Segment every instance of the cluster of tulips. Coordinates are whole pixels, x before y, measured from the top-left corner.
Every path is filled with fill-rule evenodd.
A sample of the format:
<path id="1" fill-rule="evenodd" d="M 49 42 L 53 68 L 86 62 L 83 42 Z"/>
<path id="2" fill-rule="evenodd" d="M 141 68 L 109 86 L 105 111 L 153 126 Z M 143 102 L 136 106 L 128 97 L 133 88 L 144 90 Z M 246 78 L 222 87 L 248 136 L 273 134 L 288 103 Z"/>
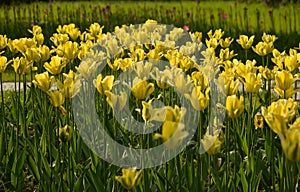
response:
<path id="1" fill-rule="evenodd" d="M 102 33 L 102 27 L 97 23 L 92 24 L 86 31 L 82 32 L 73 24 L 59 26 L 50 39 L 52 43 L 51 47 L 44 44 L 44 38 L 41 27 L 35 25 L 30 31 L 32 38 L 8 39 L 5 34 L 0 36 L 0 48 L 2 52 L 0 58 L 0 74 L 5 73 L 7 66 L 11 65 L 17 76 L 34 75 L 32 86 L 38 87 L 47 96 L 54 108 L 59 109 L 63 117 L 68 118 L 72 112 L 64 106 L 67 100 L 72 100 L 82 89 L 83 82 L 91 82 L 104 102 L 112 108 L 114 113 L 122 113 L 129 99 L 134 98 L 140 105 L 133 110 L 139 115 L 145 125 L 150 126 L 154 122 L 162 122 L 161 130 L 153 134 L 154 141 L 162 141 L 169 148 L 174 148 L 183 141 L 189 133 L 185 118 L 187 111 L 192 109 L 200 113 L 209 113 L 213 92 L 209 81 L 214 81 L 220 92 L 226 99 L 225 103 L 216 104 L 220 109 L 226 111 L 226 121 L 237 119 L 247 113 L 243 121 L 248 121 L 246 133 L 251 135 L 257 130 L 270 129 L 277 134 L 281 142 L 283 152 L 289 161 L 300 162 L 300 117 L 298 117 L 298 105 L 295 100 L 297 91 L 296 84 L 300 67 L 300 54 L 296 48 L 281 52 L 274 47 L 277 37 L 273 35 L 263 34 L 261 41 L 253 46 L 254 36 L 241 35 L 236 41 L 245 51 L 245 60 L 239 60 L 234 57 L 238 54 L 229 48 L 234 39 L 230 37 L 223 37 L 225 32 L 220 29 L 207 32 L 208 38 L 203 40 L 201 32 L 192 33 L 179 28 L 175 28 L 168 32 L 166 26 L 157 24 L 155 20 L 149 20 L 137 28 L 133 25 L 116 27 L 114 33 Z M 221 131 L 217 134 L 206 132 L 199 141 L 209 155 L 215 155 L 221 151 L 223 143 L 227 141 L 229 125 L 220 121 Z M 126 189 L 131 190 L 138 182 L 142 172 L 132 168 L 124 169 L 122 176 L 116 176 L 116 180 L 120 182 Z M 68 142 L 76 132 L 68 124 L 59 128 L 58 135 L 61 142 Z M 190 103 L 190 108 L 181 107 L 177 100 L 172 98 L 171 89 L 178 93 Z M 126 87 L 130 92 L 124 90 L 114 91 L 118 85 L 122 84 L 118 78 L 119 74 L 126 73 L 130 74 L 126 83 Z M 250 49 L 260 56 L 262 60 L 247 60 Z M 162 100 L 170 105 L 161 107 L 153 106 L 154 101 Z M 190 35 L 190 40 L 179 45 L 177 41 L 186 34 Z M 158 60 L 168 62 L 169 66 L 159 67 Z M 106 45 L 106 49 L 94 49 L 97 44 Z M 250 145 L 254 137 L 246 135 Z M 105 69 L 99 74 L 95 74 L 99 67 Z M 260 110 L 252 110 L 255 105 L 261 105 Z M 250 146 L 244 150 L 246 154 L 250 155 Z M 203 56 L 200 66 L 199 60 L 195 55 Z M 202 42 L 208 47 L 203 50 Z M 108 65 L 104 67 L 102 61 Z"/>

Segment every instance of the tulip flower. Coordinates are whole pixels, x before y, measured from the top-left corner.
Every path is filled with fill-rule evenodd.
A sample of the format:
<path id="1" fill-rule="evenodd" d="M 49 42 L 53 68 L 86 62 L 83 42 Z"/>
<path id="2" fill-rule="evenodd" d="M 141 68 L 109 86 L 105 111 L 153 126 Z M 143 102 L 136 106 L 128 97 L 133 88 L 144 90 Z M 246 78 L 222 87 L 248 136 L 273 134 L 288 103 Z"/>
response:
<path id="1" fill-rule="evenodd" d="M 255 113 L 254 119 L 254 123 L 255 129 L 262 128 L 263 128 L 264 123 L 263 118 L 263 116 L 259 111 L 256 115 Z"/>
<path id="2" fill-rule="evenodd" d="M 264 56 L 272 52 L 274 48 L 274 46 L 272 42 L 267 43 L 265 42 L 260 42 L 254 47 L 256 48 L 252 47 L 253 51 L 259 55 L 260 56 Z"/>
<path id="3" fill-rule="evenodd" d="M 272 102 L 270 106 L 267 107 L 269 108 L 263 107 L 262 108 L 262 114 L 266 122 L 273 131 L 277 134 L 285 132 L 287 128 L 287 123 L 293 119 L 295 115 L 297 108 L 297 102 L 293 101 L 293 99 L 279 99 L 278 101 L 274 102 Z"/>
<path id="4" fill-rule="evenodd" d="M 271 35 L 264 33 L 263 32 L 262 40 L 266 43 L 273 43 L 279 38 L 274 35 Z"/>
<path id="5" fill-rule="evenodd" d="M 245 35 L 241 35 L 240 34 L 239 39 L 236 40 L 238 44 L 239 44 L 241 45 L 243 49 L 248 49 L 252 46 L 253 42 L 255 36 L 254 35 L 249 38 L 247 38 L 249 37 Z"/>
<path id="6" fill-rule="evenodd" d="M 60 34 L 54 33 L 50 39 L 56 47 L 57 46 L 58 46 L 65 43 L 69 40 L 69 38 L 67 34 Z"/>
<path id="7" fill-rule="evenodd" d="M 220 41 L 219 42 L 222 48 L 228 48 L 233 41 L 233 40 L 230 36 L 228 39 L 228 37 L 224 39 L 220 39 Z"/>
<path id="8" fill-rule="evenodd" d="M 6 35 L 0 35 L 0 50 L 4 49 L 6 47 L 8 43 L 8 37 L 7 39 Z"/>
<path id="9" fill-rule="evenodd" d="M 235 54 L 233 50 L 231 51 L 230 52 L 229 48 L 225 48 L 227 49 L 221 49 L 220 51 L 219 58 L 223 60 L 223 61 L 225 60 L 229 60 L 233 58 L 233 57 L 237 55 L 238 54 Z"/>
<path id="10" fill-rule="evenodd" d="M 137 172 L 136 168 L 123 168 L 122 171 L 122 176 L 115 176 L 115 178 L 124 188 L 128 190 L 132 190 L 139 182 L 142 175 L 142 170 L 138 171 Z"/>
<path id="11" fill-rule="evenodd" d="M 65 77 L 65 79 L 62 83 L 59 79 L 57 82 L 57 85 L 59 89 L 63 94 L 65 98 L 72 98 L 78 94 L 80 90 L 80 85 L 81 87 L 80 81 L 77 77 L 77 76 L 71 69 L 68 74 L 63 74 Z"/>
<path id="12" fill-rule="evenodd" d="M 122 110 L 125 106 L 127 102 L 127 96 L 126 92 L 121 91 L 120 95 L 117 95 L 109 91 L 105 91 L 105 95 L 107 96 L 106 100 L 107 102 L 110 106 L 115 112 L 119 112 L 122 111 Z"/>
<path id="13" fill-rule="evenodd" d="M 291 72 L 284 70 L 281 71 L 277 71 L 276 76 L 275 74 L 275 79 L 276 85 L 277 85 L 279 89 L 284 90 L 284 91 L 289 89 L 289 88 L 293 86 L 294 83 L 297 79 L 296 75 L 295 78 L 291 73 Z"/>
<path id="14" fill-rule="evenodd" d="M 48 46 L 44 45 L 42 47 L 41 45 L 38 49 L 40 56 L 40 61 L 47 61 L 50 57 L 50 50 Z"/>
<path id="15" fill-rule="evenodd" d="M 282 149 L 284 153 L 287 158 L 288 159 L 293 162 L 299 162 L 300 160 L 300 120 L 299 116 L 296 120 L 284 134 L 279 134 L 279 135 L 281 142 Z"/>
<path id="16" fill-rule="evenodd" d="M 33 66 L 33 62 L 31 61 L 29 61 L 23 57 L 19 58 L 18 56 L 17 58 L 13 58 L 13 60 L 12 67 L 13 67 L 16 74 L 21 75 L 28 74 L 32 71 L 36 71 L 37 69 L 38 68 Z"/>
<path id="17" fill-rule="evenodd" d="M 234 81 L 234 76 L 230 74 L 226 74 L 228 73 L 225 71 L 221 73 L 217 81 L 219 86 L 224 94 L 228 96 L 232 95 L 236 95 L 238 93 L 239 89 L 239 87 L 240 83 L 238 79 L 235 79 Z"/>
<path id="18" fill-rule="evenodd" d="M 63 57 L 69 61 L 70 62 L 74 60 L 76 58 L 77 58 L 79 51 L 79 46 L 77 42 L 75 42 L 67 41 L 66 43 L 58 45 L 58 46 L 56 50 L 57 55 L 61 57 Z"/>
<path id="19" fill-rule="evenodd" d="M 203 92 L 202 94 L 201 87 L 199 86 L 196 87 L 195 86 L 191 94 L 192 95 L 186 94 L 185 93 L 185 97 L 190 100 L 193 107 L 194 108 L 197 110 L 202 110 L 206 109 L 208 105 L 210 100 L 209 96 L 210 88 L 207 88 L 204 94 Z"/>
<path id="20" fill-rule="evenodd" d="M 62 69 L 66 66 L 66 64 L 65 60 L 61 57 L 57 56 L 53 56 L 52 58 L 51 56 L 51 60 L 50 62 L 46 62 L 44 65 L 44 67 L 47 71 L 53 75 L 57 75 L 57 74 L 61 73 Z"/>
<path id="21" fill-rule="evenodd" d="M 292 72 L 300 66 L 300 53 L 296 53 L 298 52 L 294 49 L 290 49 L 290 55 L 285 57 L 284 60 L 284 64 L 287 69 L 291 72 Z"/>
<path id="22" fill-rule="evenodd" d="M 148 97 L 153 93 L 155 88 L 153 83 L 148 83 L 147 80 L 144 79 L 144 80 L 137 77 L 133 81 L 133 85 L 131 90 L 134 97 L 140 100 L 143 100 Z"/>
<path id="23" fill-rule="evenodd" d="M 258 91 L 262 86 L 263 85 L 261 77 L 261 74 L 249 73 L 247 74 L 246 74 L 243 80 L 242 80 L 246 90 L 246 92 L 250 93 L 254 93 Z"/>
<path id="24" fill-rule="evenodd" d="M 97 88 L 98 92 L 102 95 L 106 94 L 105 93 L 105 91 L 111 91 L 114 84 L 114 77 L 115 76 L 111 75 L 106 76 L 103 78 L 102 74 L 99 74 L 94 82 L 93 82 L 95 87 Z"/>
<path id="25" fill-rule="evenodd" d="M 226 109 L 228 116 L 232 118 L 236 118 L 241 115 L 244 110 L 244 97 L 242 96 L 241 95 L 239 99 L 236 95 L 230 95 L 232 96 L 228 96 L 226 100 Z"/>
<path id="26" fill-rule="evenodd" d="M 221 151 L 221 146 L 222 142 L 220 140 L 218 135 L 215 135 L 205 134 L 203 139 L 201 139 L 201 144 L 203 145 L 204 149 L 207 153 L 207 154 L 212 155 L 214 155 Z"/>
<path id="27" fill-rule="evenodd" d="M 7 67 L 12 61 L 7 61 L 7 57 L 3 56 L 0 56 L 0 74 L 5 72 L 5 71 Z"/>
<path id="28" fill-rule="evenodd" d="M 71 139 L 72 131 L 71 126 L 67 125 L 63 126 L 65 127 L 60 127 L 59 130 L 59 140 L 62 142 L 67 142 Z"/>
<path id="29" fill-rule="evenodd" d="M 162 138 L 166 147 L 166 148 L 171 149 L 179 145 L 182 140 L 188 136 L 188 132 L 184 130 L 184 126 L 185 127 L 183 123 L 180 123 L 168 120 L 164 122 L 162 126 L 162 134 L 157 133 L 154 135 L 154 139 L 157 139 Z"/>
<path id="30" fill-rule="evenodd" d="M 55 80 L 56 79 L 52 76 L 50 77 L 48 72 L 43 72 L 45 73 L 37 74 L 35 76 L 35 80 L 31 81 L 34 82 L 32 83 L 38 86 L 42 91 L 47 92 L 49 91 L 53 84 Z"/>

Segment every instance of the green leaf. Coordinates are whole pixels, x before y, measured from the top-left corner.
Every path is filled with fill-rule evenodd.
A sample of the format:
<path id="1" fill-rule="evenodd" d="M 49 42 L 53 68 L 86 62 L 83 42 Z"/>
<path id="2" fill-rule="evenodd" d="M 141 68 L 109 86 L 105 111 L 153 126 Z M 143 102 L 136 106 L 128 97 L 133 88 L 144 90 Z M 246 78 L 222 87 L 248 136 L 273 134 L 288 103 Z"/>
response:
<path id="1" fill-rule="evenodd" d="M 14 162 L 12 167 L 11 178 L 11 182 L 14 187 L 18 186 L 17 185 L 18 178 L 22 172 L 21 172 L 23 168 L 25 161 L 27 153 L 26 149 L 25 151 L 24 149 L 19 157 L 15 156 Z"/>
<path id="2" fill-rule="evenodd" d="M 29 167 L 37 181 L 40 181 L 40 176 L 37 164 L 36 163 L 33 158 L 29 155 L 28 158 L 28 163 Z"/>
<path id="3" fill-rule="evenodd" d="M 239 173 L 243 189 L 244 192 L 248 192 L 248 184 L 244 170 L 241 168 L 239 171 Z"/>

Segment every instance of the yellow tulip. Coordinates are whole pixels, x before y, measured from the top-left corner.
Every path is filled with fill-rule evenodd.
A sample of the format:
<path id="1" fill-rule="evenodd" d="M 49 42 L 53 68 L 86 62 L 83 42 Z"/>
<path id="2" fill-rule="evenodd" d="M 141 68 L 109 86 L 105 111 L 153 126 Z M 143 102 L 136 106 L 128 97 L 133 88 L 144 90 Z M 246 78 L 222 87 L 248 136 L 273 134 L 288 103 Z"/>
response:
<path id="1" fill-rule="evenodd" d="M 232 95 L 236 95 L 238 93 L 239 89 L 239 87 L 240 83 L 238 79 L 234 79 L 234 75 L 230 74 L 229 74 L 225 71 L 223 71 L 219 76 L 217 82 L 218 80 L 218 84 L 224 94 L 228 96 Z"/>
<path id="2" fill-rule="evenodd" d="M 65 43 L 69 40 L 69 38 L 67 34 L 60 34 L 54 33 L 50 39 L 56 47 L 57 46 L 58 46 Z"/>
<path id="3" fill-rule="evenodd" d="M 126 71 L 128 67 L 132 66 L 135 62 L 131 59 L 133 58 L 123 58 L 125 59 L 121 59 L 119 64 L 119 68 L 120 67 L 122 71 Z"/>
<path id="4" fill-rule="evenodd" d="M 239 44 L 241 45 L 243 49 L 248 49 L 252 46 L 253 42 L 255 36 L 254 35 L 249 38 L 249 37 L 245 35 L 241 35 L 240 34 L 239 39 L 236 40 L 238 44 Z"/>
<path id="5" fill-rule="evenodd" d="M 299 162 L 300 160 L 300 120 L 299 116 L 296 120 L 285 133 L 284 135 L 280 134 L 280 138 L 282 147 L 282 149 L 286 157 L 291 161 L 295 162 Z"/>
<path id="6" fill-rule="evenodd" d="M 174 88 L 175 86 L 176 91 L 177 91 L 182 94 L 185 94 L 190 92 L 191 89 L 192 91 L 192 86 L 193 82 L 188 78 L 185 77 L 185 75 L 180 73 L 181 74 L 175 75 L 174 73 L 174 77 L 173 79 L 170 83 Z"/>
<path id="7" fill-rule="evenodd" d="M 292 85 L 289 89 L 285 90 L 280 89 L 279 87 L 275 87 L 274 90 L 280 97 L 286 99 L 291 98 L 296 92 L 297 94 L 297 89 L 296 91 Z"/>
<path id="8" fill-rule="evenodd" d="M 67 41 L 66 43 L 58 45 L 57 50 L 56 48 L 56 52 L 58 56 L 66 58 L 69 62 L 74 60 L 77 56 L 79 52 L 79 46 L 77 42 L 75 42 Z"/>
<path id="9" fill-rule="evenodd" d="M 153 79 L 157 80 L 156 81 L 157 86 L 162 89 L 166 89 L 170 86 L 168 82 L 172 79 L 172 72 L 168 69 L 164 69 L 166 70 L 161 71 L 158 69 L 156 68 L 154 69 L 155 73 L 153 74 L 151 74 Z"/>
<path id="10" fill-rule="evenodd" d="M 166 106 L 165 109 L 165 117 L 164 121 L 181 122 L 183 121 L 183 118 L 186 112 L 186 109 L 183 107 L 179 108 L 176 104 L 174 108 L 169 106 Z"/>
<path id="11" fill-rule="evenodd" d="M 91 36 L 97 39 L 97 38 L 101 33 L 102 35 L 102 30 L 104 26 L 101 26 L 97 23 L 93 23 L 93 25 L 92 23 L 87 31 L 91 34 Z"/>
<path id="12" fill-rule="evenodd" d="M 35 80 L 31 81 L 34 82 L 32 83 L 38 86 L 41 90 L 45 92 L 49 91 L 53 84 L 55 80 L 56 79 L 52 76 L 50 77 L 48 73 L 49 72 L 43 72 L 45 73 L 37 74 L 35 76 Z"/>
<path id="13" fill-rule="evenodd" d="M 40 61 L 44 62 L 42 61 L 47 61 L 50 57 L 50 50 L 48 46 L 44 45 L 39 47 Z"/>
<path id="14" fill-rule="evenodd" d="M 62 142 L 68 142 L 71 138 L 72 133 L 72 129 L 71 126 L 67 125 L 63 126 L 65 127 L 60 127 L 59 130 L 59 140 Z"/>
<path id="15" fill-rule="evenodd" d="M 164 122 L 162 126 L 162 134 L 157 133 L 154 135 L 154 139 L 157 139 L 162 138 L 164 142 L 164 145 L 169 149 L 171 149 L 179 145 L 182 140 L 188 136 L 188 132 L 184 130 L 184 126 L 185 127 L 183 123 L 180 123 L 168 120 Z"/>
<path id="16" fill-rule="evenodd" d="M 131 90 L 134 97 L 140 100 L 143 100 L 148 97 L 153 93 L 155 88 L 153 83 L 148 83 L 147 80 L 139 79 L 138 77 L 133 80 L 133 85 Z"/>
<path id="17" fill-rule="evenodd" d="M 203 72 L 199 71 L 196 71 L 192 72 L 191 76 L 191 80 L 192 80 L 194 85 L 196 86 L 200 86 L 201 87 L 201 91 L 205 90 L 208 86 L 208 81 L 206 77 Z"/>
<path id="18" fill-rule="evenodd" d="M 32 71 L 36 71 L 37 69 L 38 68 L 33 66 L 33 62 L 32 61 L 28 61 L 26 58 L 22 57 L 21 58 L 17 57 L 18 58 L 13 58 L 13 62 L 12 67 L 13 67 L 16 74 L 21 75 L 28 74 Z"/>
<path id="19" fill-rule="evenodd" d="M 262 40 L 266 43 L 273 43 L 279 38 L 274 35 L 271 35 L 264 33 L 263 32 Z"/>
<path id="20" fill-rule="evenodd" d="M 61 107 L 63 104 L 65 100 L 65 98 L 62 92 L 57 90 L 53 90 L 55 91 L 48 92 L 49 97 L 50 95 L 50 100 L 53 106 L 56 107 Z"/>
<path id="21" fill-rule="evenodd" d="M 39 62 L 41 58 L 41 56 L 39 52 L 39 49 L 37 48 L 28 48 L 24 53 L 24 57 L 29 61 Z"/>
<path id="22" fill-rule="evenodd" d="M 281 54 L 277 49 L 275 49 L 272 51 L 273 57 L 272 59 L 271 57 L 271 61 L 276 64 L 279 68 L 280 69 L 282 70 L 283 68 L 283 64 L 284 60 L 287 55 L 284 50 Z"/>
<path id="23" fill-rule="evenodd" d="M 260 87 L 261 88 L 263 84 L 262 82 L 261 75 L 262 74 L 249 73 L 247 74 L 246 74 L 243 80 L 242 80 L 246 90 L 246 92 L 250 93 L 254 93 L 258 91 Z"/>
<path id="24" fill-rule="evenodd" d="M 129 55 L 132 59 L 134 62 L 144 61 L 146 56 L 146 55 L 143 49 L 142 48 L 138 48 L 133 50 L 129 53 Z"/>
<path id="25" fill-rule="evenodd" d="M 259 69 L 259 73 L 261 74 L 264 79 L 269 80 L 267 81 L 274 80 L 275 78 L 275 74 L 277 71 L 277 69 L 275 68 L 272 70 L 267 67 L 268 66 L 262 67 L 264 66 L 259 66 L 258 69 Z"/>
<path id="26" fill-rule="evenodd" d="M 106 100 L 108 104 L 109 104 L 111 108 L 113 108 L 115 112 L 119 112 L 122 111 L 122 110 L 125 106 L 127 102 L 127 96 L 126 92 L 121 91 L 120 95 L 113 94 L 113 93 L 109 91 L 105 91 L 105 95 L 107 96 Z"/>
<path id="27" fill-rule="evenodd" d="M 63 94 L 65 98 L 72 98 L 76 96 L 79 93 L 81 84 L 80 85 L 80 80 L 78 79 L 76 74 L 71 70 L 70 70 L 68 74 L 63 74 L 65 77 L 65 79 L 63 83 L 59 80 L 57 81 L 57 85 L 59 89 Z"/>
<path id="28" fill-rule="evenodd" d="M 228 37 L 224 39 L 220 39 L 220 42 L 219 42 L 222 48 L 228 48 L 233 41 L 233 40 L 230 36 L 228 39 Z"/>
<path id="29" fill-rule="evenodd" d="M 11 61 L 7 62 L 7 57 L 3 56 L 0 56 L 0 74 L 5 72 L 5 71 L 7 67 L 12 61 L 10 60 Z"/>
<path id="30" fill-rule="evenodd" d="M 211 30 L 207 33 L 210 39 L 211 38 L 217 38 L 215 39 L 220 40 L 224 34 L 224 30 L 223 32 L 222 29 L 218 29 L 214 31 L 214 34 L 212 34 L 212 30 Z"/>
<path id="31" fill-rule="evenodd" d="M 57 56 L 53 56 L 52 58 L 51 56 L 51 61 L 48 63 L 47 61 L 44 65 L 44 68 L 50 73 L 53 75 L 57 75 L 57 74 L 61 73 L 62 69 L 66 66 L 66 64 L 65 60 L 61 57 Z"/>
<path id="32" fill-rule="evenodd" d="M 239 99 L 236 95 L 230 95 L 232 96 L 228 96 L 226 100 L 226 109 L 228 116 L 232 118 L 236 118 L 242 114 L 244 110 L 244 97 L 242 96 L 241 95 Z"/>
<path id="33" fill-rule="evenodd" d="M 272 102 L 270 106 L 267 107 L 269 108 L 263 107 L 262 108 L 262 114 L 266 122 L 273 131 L 278 134 L 280 133 L 284 133 L 286 131 L 287 127 L 287 123 L 293 119 L 295 115 L 297 108 L 297 102 L 296 102 L 292 99 L 279 99 L 278 101 L 274 102 Z"/>
<path id="34" fill-rule="evenodd" d="M 294 49 L 290 49 L 290 55 L 285 57 L 284 60 L 284 64 L 287 69 L 291 72 L 292 72 L 300 66 L 300 54 Z"/>
<path id="35" fill-rule="evenodd" d="M 35 40 L 38 46 L 41 46 L 43 44 L 44 40 L 44 35 L 41 33 L 39 34 L 34 35 L 33 39 Z"/>
<path id="36" fill-rule="evenodd" d="M 218 40 L 215 38 L 210 38 L 208 41 L 206 38 L 206 45 L 209 49 L 210 48 L 216 49 L 219 44 Z"/>
<path id="37" fill-rule="evenodd" d="M 78 58 L 81 60 L 84 58 L 89 50 L 93 45 L 94 44 L 90 41 L 88 41 L 84 43 L 82 42 L 79 49 L 80 49 L 78 54 Z"/>
<path id="38" fill-rule="evenodd" d="M 252 47 L 253 51 L 259 55 L 260 56 L 264 56 L 272 52 L 274 48 L 274 46 L 272 42 L 267 43 L 265 42 L 260 42 L 254 47 L 256 48 Z"/>
<path id="39" fill-rule="evenodd" d="M 290 89 L 293 85 L 294 83 L 297 79 L 296 75 L 295 78 L 291 73 L 291 72 L 284 70 L 280 71 L 277 71 L 275 76 L 275 80 L 276 84 L 280 89 L 285 91 L 286 90 Z"/>
<path id="40" fill-rule="evenodd" d="M 7 45 L 8 44 L 8 40 L 6 36 L 7 35 L 0 35 L 0 50 L 4 49 Z"/>
<path id="41" fill-rule="evenodd" d="M 34 25 L 32 28 L 32 30 L 28 30 L 30 33 L 34 35 L 42 33 L 42 28 L 38 25 Z"/>
<path id="42" fill-rule="evenodd" d="M 223 60 L 229 60 L 233 58 L 233 57 L 237 55 L 237 54 L 234 53 L 234 50 L 230 51 L 229 48 L 225 48 L 227 49 L 221 49 L 220 51 L 219 58 Z"/>
<path id="43" fill-rule="evenodd" d="M 210 100 L 209 96 L 210 88 L 207 88 L 204 95 L 204 93 L 202 93 L 201 88 L 200 86 L 196 86 L 198 87 L 194 87 L 192 92 L 191 95 L 187 94 L 185 94 L 185 97 L 190 100 L 193 107 L 194 108 L 197 110 L 203 110 L 207 108 Z"/>
<path id="44" fill-rule="evenodd" d="M 205 134 L 203 139 L 201 139 L 201 144 L 203 145 L 204 149 L 207 153 L 207 154 L 212 155 L 214 155 L 220 152 L 221 148 L 221 146 L 222 142 L 220 140 L 218 135 L 215 135 Z"/>
<path id="45" fill-rule="evenodd" d="M 151 62 L 145 61 L 147 62 L 139 62 L 134 65 L 133 68 L 139 78 L 146 78 L 144 77 L 148 78 L 149 77 L 151 72 L 152 72 L 152 68 L 153 64 Z"/>
<path id="46" fill-rule="evenodd" d="M 255 60 L 252 61 L 248 60 L 247 59 L 246 64 L 244 64 L 241 62 L 236 63 L 235 69 L 237 74 L 240 78 L 245 78 L 245 76 L 249 73 L 256 73 L 256 72 L 258 68 L 255 66 L 256 62 Z"/>
<path id="47" fill-rule="evenodd" d="M 137 172 L 136 168 L 123 168 L 122 171 L 122 176 L 115 176 L 115 178 L 124 188 L 128 190 L 132 190 L 139 182 L 142 175 L 142 170 L 138 171 Z"/>
<path id="48" fill-rule="evenodd" d="M 102 95 L 106 94 L 105 93 L 105 91 L 111 91 L 114 84 L 114 76 L 112 75 L 108 75 L 103 78 L 102 74 L 99 74 L 94 82 L 93 82 L 95 87 L 97 88 L 98 92 Z"/>
<path id="49" fill-rule="evenodd" d="M 256 115 L 255 113 L 254 119 L 254 123 L 255 129 L 262 128 L 263 128 L 264 123 L 263 118 L 263 116 L 259 111 Z"/>

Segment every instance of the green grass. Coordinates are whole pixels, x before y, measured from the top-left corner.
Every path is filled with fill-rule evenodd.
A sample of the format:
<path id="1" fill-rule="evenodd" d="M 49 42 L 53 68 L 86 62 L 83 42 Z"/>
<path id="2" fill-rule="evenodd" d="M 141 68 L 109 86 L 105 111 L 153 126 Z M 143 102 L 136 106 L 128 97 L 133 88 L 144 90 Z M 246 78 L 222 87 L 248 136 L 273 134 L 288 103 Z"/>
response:
<path id="1" fill-rule="evenodd" d="M 99 22 L 105 26 L 105 31 L 111 31 L 117 25 L 133 23 L 141 23 L 150 18 L 158 20 L 160 23 L 173 24 L 177 26 L 189 25 L 191 30 L 206 31 L 211 28 L 216 28 L 221 27 L 228 32 L 232 36 L 241 32 L 255 33 L 266 31 L 278 34 L 287 34 L 299 31 L 300 27 L 298 19 L 300 11 L 299 5 L 290 4 L 272 9 L 260 3 L 247 4 L 245 3 L 237 3 L 234 1 L 219 1 L 209 2 L 205 1 L 198 4 L 193 1 L 171 2 L 146 2 L 140 1 L 138 2 L 73 2 L 75 3 L 63 2 L 23 4 L 16 6 L 0 8 L 0 18 L 1 22 L 0 33 L 8 33 L 8 36 L 13 38 L 22 35 L 33 24 L 38 24 L 46 27 L 47 33 L 53 33 L 58 24 L 63 24 L 73 22 L 83 30 L 90 24 L 94 22 Z M 229 17 L 225 20 L 220 13 L 226 14 Z M 106 5 L 110 5 L 110 9 L 102 10 L 105 9 Z M 14 30 L 17 26 L 22 32 Z M 271 18 L 269 11 L 273 12 Z M 189 18 L 186 14 L 190 14 Z"/>

